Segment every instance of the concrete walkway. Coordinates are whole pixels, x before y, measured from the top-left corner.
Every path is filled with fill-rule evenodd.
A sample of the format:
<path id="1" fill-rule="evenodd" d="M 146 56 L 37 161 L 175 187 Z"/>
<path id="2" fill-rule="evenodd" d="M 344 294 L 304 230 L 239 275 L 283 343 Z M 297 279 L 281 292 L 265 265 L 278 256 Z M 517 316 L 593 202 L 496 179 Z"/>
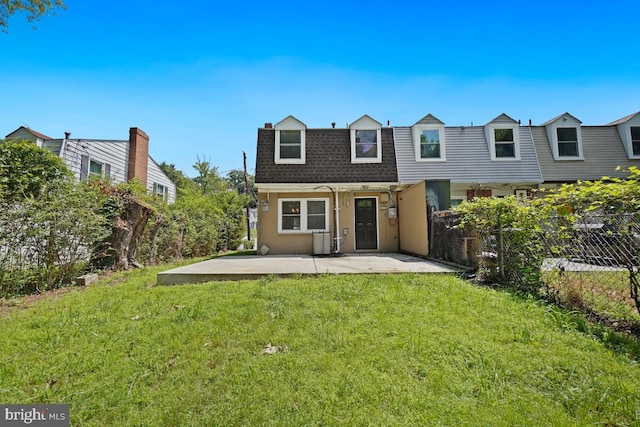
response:
<path id="1" fill-rule="evenodd" d="M 157 284 L 165 285 L 197 283 L 210 281 L 256 279 L 270 275 L 276 275 L 282 277 L 288 277 L 300 275 L 313 275 L 326 273 L 333 274 L 350 274 L 373 273 L 383 274 L 396 273 L 458 273 L 462 270 L 442 264 L 402 254 L 390 253 L 388 254 L 352 254 L 337 256 L 313 256 L 309 255 L 225 256 L 159 273 L 157 277 Z"/>

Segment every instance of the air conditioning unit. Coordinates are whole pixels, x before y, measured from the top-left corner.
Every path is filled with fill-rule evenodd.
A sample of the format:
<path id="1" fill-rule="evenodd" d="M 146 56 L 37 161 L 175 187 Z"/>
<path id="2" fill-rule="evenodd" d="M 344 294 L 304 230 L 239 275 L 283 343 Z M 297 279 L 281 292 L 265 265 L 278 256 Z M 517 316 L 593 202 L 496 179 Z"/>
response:
<path id="1" fill-rule="evenodd" d="M 331 250 L 331 238 L 329 232 L 312 232 L 313 240 L 313 255 L 329 255 Z"/>

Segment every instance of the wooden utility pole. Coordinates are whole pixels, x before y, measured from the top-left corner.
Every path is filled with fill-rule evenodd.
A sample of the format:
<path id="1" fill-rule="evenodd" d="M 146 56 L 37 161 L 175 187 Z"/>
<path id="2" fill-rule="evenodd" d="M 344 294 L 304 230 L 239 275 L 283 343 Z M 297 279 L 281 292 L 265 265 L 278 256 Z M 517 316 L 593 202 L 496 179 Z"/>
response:
<path id="1" fill-rule="evenodd" d="M 244 172 L 245 194 L 250 198 L 249 192 L 249 188 L 247 172 L 247 157 L 245 152 L 243 150 Z M 250 217 L 250 202 L 247 202 L 246 209 L 246 217 L 247 237 L 248 242 L 251 240 Z"/>

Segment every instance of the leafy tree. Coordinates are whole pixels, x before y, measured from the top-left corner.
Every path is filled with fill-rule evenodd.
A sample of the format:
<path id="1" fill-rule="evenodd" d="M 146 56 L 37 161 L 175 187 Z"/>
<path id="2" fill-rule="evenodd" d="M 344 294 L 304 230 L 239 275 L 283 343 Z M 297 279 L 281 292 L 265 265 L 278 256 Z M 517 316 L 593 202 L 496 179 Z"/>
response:
<path id="1" fill-rule="evenodd" d="M 84 183 L 77 184 L 61 160 L 48 150 L 43 149 L 28 141 L 7 141 L 0 144 L 0 249 L 0 296 L 39 291 L 56 287 L 68 282 L 85 269 L 89 248 L 102 237 L 104 218 L 97 210 L 102 204 L 100 194 Z"/>
<path id="2" fill-rule="evenodd" d="M 236 190 L 238 194 L 242 195 L 246 194 L 250 197 L 250 206 L 254 209 L 256 206 L 256 201 L 255 176 L 248 174 L 247 179 L 249 188 L 248 189 L 248 194 L 247 194 L 245 182 L 244 175 L 244 171 L 237 169 L 229 171 L 225 180 L 227 182 L 228 188 Z"/>
<path id="3" fill-rule="evenodd" d="M 461 226 L 471 225 L 477 230 L 481 244 L 485 249 L 483 253 L 496 255 L 494 260 L 485 259 L 481 261 L 481 275 L 483 280 L 496 281 L 503 283 L 516 283 L 522 289 L 535 292 L 540 282 L 540 267 L 544 254 L 543 248 L 539 238 L 542 229 L 540 221 L 540 211 L 537 204 L 521 200 L 512 195 L 504 198 L 486 197 L 481 197 L 469 202 L 464 202 L 454 209 L 463 214 Z"/>
<path id="4" fill-rule="evenodd" d="M 42 192 L 49 183 L 72 175 L 61 159 L 51 152 L 38 147 L 30 141 L 20 141 L 10 140 L 8 141 L 0 141 L 0 198 L 15 200 L 36 196 Z"/>
<path id="5" fill-rule="evenodd" d="M 562 211 L 569 207 L 571 211 L 589 211 L 601 209 L 605 211 L 630 212 L 640 212 L 640 169 L 632 165 L 627 171 L 630 175 L 625 178 L 607 177 L 594 181 L 580 181 L 575 184 L 566 184 L 546 195 L 546 199 L 553 207 Z"/>
<path id="6" fill-rule="evenodd" d="M 224 181 L 218 176 L 218 169 L 216 166 L 212 166 L 210 162 L 206 160 L 201 160 L 198 155 L 196 163 L 192 166 L 199 173 L 193 180 L 199 188 L 202 194 L 208 194 L 224 190 L 226 185 Z"/>
<path id="7" fill-rule="evenodd" d="M 176 186 L 177 192 L 179 197 L 183 190 L 191 190 L 196 188 L 195 182 L 190 178 L 181 170 L 177 169 L 175 165 L 162 162 L 159 166 L 163 171 Z"/>
<path id="8" fill-rule="evenodd" d="M 26 17 L 29 22 L 33 22 L 39 20 L 42 16 L 46 16 L 53 13 L 55 9 L 67 9 L 63 1 L 64 0 L 0 0 L 0 27 L 4 33 L 8 25 L 8 21 L 10 16 L 18 12 L 22 12 L 26 14 Z"/>

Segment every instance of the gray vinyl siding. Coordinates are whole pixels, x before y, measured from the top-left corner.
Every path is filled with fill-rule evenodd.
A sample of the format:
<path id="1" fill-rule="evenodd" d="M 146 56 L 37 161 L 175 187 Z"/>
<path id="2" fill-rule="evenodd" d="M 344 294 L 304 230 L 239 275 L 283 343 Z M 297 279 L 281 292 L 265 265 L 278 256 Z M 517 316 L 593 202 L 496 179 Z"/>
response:
<path id="1" fill-rule="evenodd" d="M 640 160 L 629 160 L 616 126 L 581 126 L 582 140 L 582 147 L 584 160 L 554 160 L 546 130 L 544 126 L 531 127 L 543 177 L 545 182 L 571 182 L 579 180 L 596 180 L 606 176 L 624 177 L 628 175 L 623 171 L 616 171 L 617 165 L 626 168 L 633 166 L 640 166 Z"/>
<path id="2" fill-rule="evenodd" d="M 85 174 L 81 173 L 82 155 L 88 155 L 90 160 L 105 165 L 110 165 L 110 180 L 113 184 L 127 181 L 128 151 L 128 141 L 100 140 L 65 140 L 60 154 L 63 160 L 78 179 Z M 103 174 L 107 168 L 103 166 Z"/>
<path id="3" fill-rule="evenodd" d="M 149 156 L 148 158 L 147 173 L 147 188 L 150 193 L 154 191 L 154 184 L 160 184 L 168 189 L 167 198 L 167 203 L 174 203 L 176 195 L 176 187 L 174 183 L 168 178 L 160 168 L 158 164 Z"/>
<path id="4" fill-rule="evenodd" d="M 489 145 L 486 139 L 484 127 L 475 126 L 473 127 L 445 127 L 445 143 L 446 161 L 422 162 L 416 161 L 411 127 L 393 127 L 399 183 L 410 184 L 422 180 L 448 179 L 453 183 L 526 183 L 531 184 L 543 182 L 530 132 L 528 127 L 519 127 L 519 135 L 521 160 L 507 161 L 502 160 L 490 161 Z"/>

